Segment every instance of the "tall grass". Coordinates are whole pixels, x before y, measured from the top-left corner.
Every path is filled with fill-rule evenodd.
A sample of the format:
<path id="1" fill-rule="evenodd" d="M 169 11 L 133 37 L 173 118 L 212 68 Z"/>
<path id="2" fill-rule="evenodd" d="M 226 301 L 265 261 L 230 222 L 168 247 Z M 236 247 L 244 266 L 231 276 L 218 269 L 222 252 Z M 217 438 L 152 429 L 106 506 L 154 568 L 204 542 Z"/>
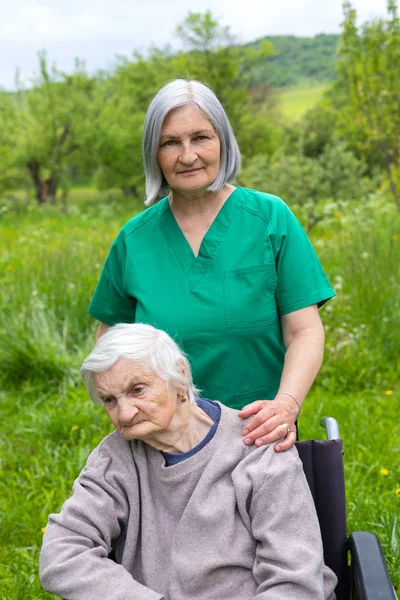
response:
<path id="1" fill-rule="evenodd" d="M 0 441 L 0 600 L 51 598 L 40 587 L 37 570 L 42 531 L 49 512 L 58 510 L 66 497 L 89 452 L 110 430 L 110 425 L 100 409 L 90 403 L 78 377 L 78 366 L 92 344 L 95 324 L 87 314 L 87 307 L 111 241 L 124 221 L 142 207 L 114 199 L 96 205 L 89 193 L 86 199 L 73 202 L 68 213 L 53 207 L 25 208 L 17 215 L 11 211 L 0 220 L 0 379 L 3 390 L 0 394 L 0 415 L 2 426 Z M 361 529 L 373 531 L 379 535 L 394 583 L 400 585 L 399 519 L 400 509 L 400 484 L 399 461 L 400 448 L 399 401 L 398 319 L 400 312 L 400 222 L 397 215 L 375 198 L 364 206 L 355 206 L 345 214 L 340 214 L 313 233 L 313 240 L 339 296 L 321 310 L 327 331 L 326 356 L 322 371 L 305 405 L 300 424 L 302 439 L 321 436 L 318 420 L 326 413 L 338 418 L 344 442 L 349 530 Z"/>
<path id="2" fill-rule="evenodd" d="M 93 340 L 94 323 L 87 313 L 87 308 L 108 250 L 122 223 L 140 208 L 137 203 L 127 208 L 124 201 L 120 204 L 114 203 L 93 206 L 89 203 L 83 209 L 74 203 L 67 214 L 51 206 L 40 210 L 30 205 L 30 212 L 23 215 L 7 214 L 0 223 L 0 237 L 2 241 L 0 260 L 0 378 L 8 382 L 52 380 L 59 382 L 75 370 L 82 354 L 86 352 Z"/>
<path id="3" fill-rule="evenodd" d="M 319 381 L 334 391 L 372 388 L 387 389 L 397 386 L 400 380 L 399 341 L 398 327 L 400 311 L 400 219 L 391 206 L 382 205 L 379 199 L 372 198 L 369 203 L 359 207 L 355 206 L 348 216 L 338 214 L 335 222 L 318 232 L 315 241 L 319 255 L 327 268 L 332 282 L 337 292 L 337 297 L 322 310 L 327 332 L 326 357 Z"/>

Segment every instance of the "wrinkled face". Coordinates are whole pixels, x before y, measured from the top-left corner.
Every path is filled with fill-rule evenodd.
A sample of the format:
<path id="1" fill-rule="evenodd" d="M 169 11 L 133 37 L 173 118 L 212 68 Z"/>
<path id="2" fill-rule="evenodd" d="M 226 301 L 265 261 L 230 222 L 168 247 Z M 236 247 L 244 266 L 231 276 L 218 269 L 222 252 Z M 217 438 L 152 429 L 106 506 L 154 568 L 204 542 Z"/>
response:
<path id="1" fill-rule="evenodd" d="M 95 375 L 95 384 L 98 395 L 102 401 L 112 423 L 126 440 L 138 439 L 149 442 L 156 434 L 167 430 L 177 410 L 177 403 L 183 394 L 175 389 L 168 389 L 166 382 L 156 375 L 144 371 L 136 361 L 120 358 L 109 369 Z"/>
<path id="2" fill-rule="evenodd" d="M 171 111 L 165 119 L 161 131 L 160 143 L 157 157 L 160 168 L 168 184 L 171 188 L 182 192 L 201 191 L 205 190 L 211 185 L 218 175 L 220 164 L 220 140 L 215 130 L 206 116 L 199 109 L 192 105 L 188 105 Z"/>

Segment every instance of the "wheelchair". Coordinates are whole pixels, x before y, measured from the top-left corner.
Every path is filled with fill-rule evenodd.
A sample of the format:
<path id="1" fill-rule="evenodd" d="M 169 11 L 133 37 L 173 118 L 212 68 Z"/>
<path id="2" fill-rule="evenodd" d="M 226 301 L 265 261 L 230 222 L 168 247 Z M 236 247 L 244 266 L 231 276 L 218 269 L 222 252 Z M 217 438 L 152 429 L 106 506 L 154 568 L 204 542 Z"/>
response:
<path id="1" fill-rule="evenodd" d="M 335 591 L 337 600 L 396 600 L 397 597 L 391 582 L 378 538 L 374 534 L 367 532 L 353 532 L 347 537 L 346 524 L 346 509 L 343 458 L 343 447 L 337 422 L 331 417 L 323 417 L 320 425 L 326 429 L 326 440 L 317 440 L 297 441 L 296 445 L 315 504 L 321 530 L 325 562 L 335 573 L 338 579 L 338 584 Z"/>

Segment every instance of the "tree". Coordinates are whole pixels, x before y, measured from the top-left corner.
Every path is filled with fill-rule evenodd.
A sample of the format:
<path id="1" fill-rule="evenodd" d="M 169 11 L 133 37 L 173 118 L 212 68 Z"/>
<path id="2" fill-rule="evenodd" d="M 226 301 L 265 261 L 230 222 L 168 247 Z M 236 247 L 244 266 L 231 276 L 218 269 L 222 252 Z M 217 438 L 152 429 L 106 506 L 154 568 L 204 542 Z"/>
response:
<path id="1" fill-rule="evenodd" d="M 119 78 L 115 77 L 99 84 L 94 102 L 91 108 L 92 120 L 94 125 L 91 142 L 96 169 L 94 176 L 96 184 L 100 189 L 119 188 L 127 196 L 136 196 L 143 186 L 143 170 L 141 156 L 141 141 L 144 118 L 144 112 L 137 107 L 135 95 L 130 94 Z"/>
<path id="2" fill-rule="evenodd" d="M 40 74 L 31 90 L 20 89 L 17 96 L 19 123 L 24 132 L 20 142 L 19 165 L 28 169 L 35 191 L 36 198 L 39 204 L 56 199 L 57 190 L 65 177 L 68 167 L 80 165 L 76 154 L 81 150 L 81 160 L 86 161 L 86 149 L 84 150 L 80 139 L 88 125 L 86 118 L 94 81 L 88 78 L 82 64 L 77 61 L 73 75 L 66 75 L 55 68 L 49 69 L 45 55 L 41 53 L 39 57 L 40 67 Z"/>
<path id="3" fill-rule="evenodd" d="M 15 99 L 12 95 L 4 91 L 0 91 L 0 196 L 5 195 L 23 180 L 23 174 L 17 166 L 18 145 L 17 141 L 22 133 L 19 129 L 18 111 Z"/>
<path id="4" fill-rule="evenodd" d="M 361 154 L 376 153 L 386 173 L 392 195 L 398 210 L 400 213 L 400 79 L 399 75 L 400 61 L 400 21 L 397 15 L 397 8 L 395 0 L 388 0 L 388 19 L 381 19 L 368 22 L 359 28 L 356 23 L 356 12 L 348 1 L 344 3 L 345 18 L 339 47 L 340 59 L 338 65 L 338 81 L 335 88 L 341 93 L 341 103 L 338 114 L 338 125 L 344 135 L 358 150 Z"/>

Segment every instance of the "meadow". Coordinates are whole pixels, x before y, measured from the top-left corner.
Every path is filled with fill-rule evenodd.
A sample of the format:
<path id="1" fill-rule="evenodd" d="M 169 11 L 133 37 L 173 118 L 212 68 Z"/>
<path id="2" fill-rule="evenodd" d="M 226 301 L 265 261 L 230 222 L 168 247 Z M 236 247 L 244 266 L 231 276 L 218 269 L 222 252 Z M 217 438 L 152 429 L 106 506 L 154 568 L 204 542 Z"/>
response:
<path id="1" fill-rule="evenodd" d="M 87 313 L 87 307 L 111 242 L 122 224 L 143 206 L 139 203 L 125 198 L 116 193 L 100 194 L 90 189 L 77 189 L 72 193 L 67 210 L 50 204 L 40 207 L 25 199 L 7 205 L 0 216 L 0 413 L 2 432 L 0 439 L 0 600 L 39 600 L 53 597 L 42 590 L 38 578 L 38 555 L 48 514 L 59 509 L 92 448 L 111 430 L 102 410 L 91 404 L 79 379 L 79 365 L 93 343 L 95 324 Z M 400 308 L 400 219 L 383 191 L 338 212 L 310 232 L 312 240 L 338 296 L 320 311 L 327 331 L 324 365 L 307 400 L 300 421 L 301 439 L 325 437 L 318 420 L 329 414 L 338 420 L 343 441 L 347 492 L 348 531 L 361 530 L 373 531 L 379 536 L 394 585 L 400 588 L 400 430 L 399 415 L 400 373 L 398 331 Z"/>
<path id="2" fill-rule="evenodd" d="M 298 121 L 312 108 L 316 105 L 328 88 L 328 84 L 312 85 L 308 82 L 294 86 L 280 89 L 278 94 L 279 108 L 284 116 L 292 121 Z"/>

